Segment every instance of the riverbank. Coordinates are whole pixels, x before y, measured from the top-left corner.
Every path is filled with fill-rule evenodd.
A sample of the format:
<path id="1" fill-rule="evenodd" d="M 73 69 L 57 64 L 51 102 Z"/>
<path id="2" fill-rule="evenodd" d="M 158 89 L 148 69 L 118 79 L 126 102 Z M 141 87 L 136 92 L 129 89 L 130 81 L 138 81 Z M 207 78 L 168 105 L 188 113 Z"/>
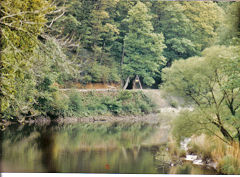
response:
<path id="1" fill-rule="evenodd" d="M 117 115 L 105 116 L 100 116 L 80 117 L 67 117 L 63 118 L 63 117 L 55 119 L 52 119 L 48 117 L 40 116 L 34 119 L 25 120 L 21 122 L 5 121 L 4 123 L 0 123 L 0 127 L 2 127 L 6 128 L 6 127 L 14 124 L 25 125 L 47 126 L 51 124 L 63 125 L 63 124 L 67 125 L 68 124 L 89 123 L 97 123 L 102 122 L 102 123 L 106 122 L 106 123 L 110 122 L 131 123 L 145 123 L 155 125 L 162 123 L 160 124 L 168 125 L 170 131 L 170 122 L 178 111 L 177 109 L 173 108 L 172 107 L 172 111 L 168 113 L 164 112 L 160 113 L 154 113 L 139 115 L 115 116 Z"/>
<path id="2" fill-rule="evenodd" d="M 62 118 L 52 119 L 48 117 L 39 117 L 35 119 L 26 120 L 22 122 L 18 122 L 6 121 L 4 123 L 0 123 L 0 126 L 6 126 L 4 127 L 14 124 L 25 124 L 34 125 L 34 124 L 38 126 L 50 125 L 51 123 L 55 124 L 59 124 L 59 125 L 63 124 L 67 124 L 86 123 L 107 122 L 132 122 L 130 123 L 138 122 L 142 122 L 152 124 L 157 124 L 162 120 L 159 115 L 158 113 L 153 113 L 144 115 L 140 115 L 116 116 L 109 116 L 81 117 L 70 117 Z"/>
<path id="3" fill-rule="evenodd" d="M 156 106 L 143 92 L 139 91 L 123 91 L 119 90 L 114 92 L 98 92 L 96 91 L 80 92 L 77 90 L 71 90 L 60 90 L 56 92 L 52 98 L 42 98 L 39 102 L 34 105 L 34 115 L 31 115 L 31 113 L 14 116 L 11 118 L 1 120 L 0 126 L 6 126 L 12 123 L 21 123 L 19 124 L 28 123 L 34 123 L 47 124 L 52 121 L 57 122 L 77 122 L 88 122 L 111 119 L 118 120 L 124 116 L 134 120 L 137 116 L 141 116 L 151 114 L 157 112 Z M 10 112 L 8 118 L 11 115 Z"/>

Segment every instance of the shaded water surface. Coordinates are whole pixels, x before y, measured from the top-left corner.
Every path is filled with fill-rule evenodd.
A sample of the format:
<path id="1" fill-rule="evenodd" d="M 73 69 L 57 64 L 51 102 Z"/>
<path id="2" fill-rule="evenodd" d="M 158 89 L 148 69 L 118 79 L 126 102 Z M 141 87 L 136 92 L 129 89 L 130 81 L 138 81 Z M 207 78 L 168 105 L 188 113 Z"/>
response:
<path id="1" fill-rule="evenodd" d="M 13 126 L 3 132 L 2 139 L 2 156 L 0 165 L 2 172 L 67 172 L 90 173 L 144 173 L 153 174 L 157 173 L 164 174 L 172 173 L 195 174 L 214 174 L 216 173 L 212 170 L 186 164 L 176 167 L 169 167 L 170 160 L 166 150 L 166 145 L 155 144 L 148 141 L 157 130 L 158 125 L 151 125 L 144 123 L 91 123 L 82 123 L 76 125 L 54 126 L 43 127 L 25 126 Z"/>

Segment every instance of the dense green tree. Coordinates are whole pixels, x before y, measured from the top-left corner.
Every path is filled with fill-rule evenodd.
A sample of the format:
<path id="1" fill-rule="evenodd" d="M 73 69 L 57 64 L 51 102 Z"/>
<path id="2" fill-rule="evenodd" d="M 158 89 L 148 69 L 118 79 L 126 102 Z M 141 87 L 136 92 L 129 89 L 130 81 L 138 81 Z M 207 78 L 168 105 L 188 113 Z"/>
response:
<path id="1" fill-rule="evenodd" d="M 164 47 L 163 43 L 164 39 L 162 34 L 158 34 L 153 32 L 153 27 L 150 21 L 152 17 L 149 13 L 149 9 L 144 3 L 138 2 L 128 13 L 129 17 L 125 20 L 128 24 L 129 31 L 125 37 L 124 41 L 125 49 L 125 56 L 123 66 L 123 70 L 124 78 L 133 78 L 137 75 L 142 78 L 144 83 L 151 86 L 155 82 L 153 78 L 159 71 L 159 67 L 165 64 L 163 55 L 162 57 L 162 52 Z"/>
<path id="2" fill-rule="evenodd" d="M 117 28 L 118 28 L 119 32 L 115 41 L 114 40 L 111 49 L 111 53 L 114 57 L 117 62 L 121 64 L 124 59 L 124 39 L 129 30 L 128 28 L 128 24 L 125 19 L 126 19 L 128 15 L 128 11 L 135 5 L 136 5 L 136 1 L 118 1 L 118 2 L 115 9 L 110 11 L 109 12 L 110 17 L 114 19 L 114 23 Z"/>
<path id="3" fill-rule="evenodd" d="M 80 0 L 67 1 L 66 6 L 65 15 L 53 24 L 51 34 L 55 36 L 58 35 L 58 39 L 60 43 L 66 50 L 65 52 L 70 59 L 79 67 L 79 74 L 76 79 L 84 83 L 93 81 L 94 76 L 90 74 L 96 71 L 93 70 L 91 72 L 91 66 L 93 65 L 99 68 L 106 68 L 107 71 L 112 68 L 111 73 L 117 74 L 116 64 L 110 52 L 112 46 L 119 32 L 119 31 L 109 13 L 115 9 L 117 1 L 101 0 L 94 1 Z M 111 77 L 104 69 L 95 74 L 99 75 L 98 80 L 95 80 L 95 82 L 107 82 L 109 81 L 105 76 Z M 114 81 L 119 81 L 119 77 L 115 78 L 117 79 Z"/>
<path id="4" fill-rule="evenodd" d="M 10 105 L 11 100 L 15 100 L 17 96 L 16 95 L 17 87 L 20 86 L 25 77 L 25 73 L 32 67 L 32 61 L 33 59 L 32 54 L 37 44 L 37 39 L 38 35 L 42 32 L 43 27 L 46 22 L 45 16 L 52 8 L 47 0 L 2 0 L 0 3 L 0 53 L 0 75 L 1 81 L 0 88 L 0 101 L 1 99 L 0 112 L 1 112 L 7 109 Z"/>
<path id="5" fill-rule="evenodd" d="M 188 136 L 199 132 L 205 132 L 212 133 L 224 140 L 230 142 L 236 138 L 240 141 L 240 97 L 239 93 L 240 91 L 240 81 L 239 83 L 240 72 L 239 68 L 240 64 L 239 48 L 235 47 L 214 46 L 203 51 L 202 57 L 195 57 L 185 60 L 181 60 L 174 62 L 171 68 L 167 68 L 163 70 L 164 74 L 163 77 L 165 81 L 164 87 L 167 91 L 183 97 L 190 101 L 190 105 L 194 104 L 194 111 L 183 114 L 177 121 L 176 127 L 175 129 Z"/>
<path id="6" fill-rule="evenodd" d="M 225 13 L 224 14 L 223 22 L 220 26 L 218 30 L 219 32 L 217 44 L 226 45 L 239 45 L 239 41 L 240 21 L 240 3 L 238 2 L 230 3 L 226 3 L 225 1 L 224 5 L 224 9 L 223 7 Z"/>
<path id="7" fill-rule="evenodd" d="M 170 66 L 173 60 L 182 58 L 186 59 L 187 58 L 195 55 L 199 55 L 201 51 L 205 48 L 210 46 L 215 41 L 217 33 L 216 31 L 221 21 L 222 14 L 222 10 L 216 3 L 212 2 L 169 2 L 157 1 L 153 3 L 152 10 L 155 15 L 153 20 L 154 28 L 156 32 L 161 32 L 164 34 L 166 47 L 164 50 L 164 55 L 168 61 L 168 66 Z"/>

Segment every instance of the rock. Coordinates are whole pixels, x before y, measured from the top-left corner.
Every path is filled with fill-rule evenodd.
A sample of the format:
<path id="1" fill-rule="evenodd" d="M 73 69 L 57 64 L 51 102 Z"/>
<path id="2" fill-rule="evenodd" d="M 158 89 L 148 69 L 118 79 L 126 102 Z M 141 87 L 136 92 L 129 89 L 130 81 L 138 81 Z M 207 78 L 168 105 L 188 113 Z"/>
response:
<path id="1" fill-rule="evenodd" d="M 196 159 L 198 160 L 194 160 L 193 163 L 193 164 L 198 165 L 204 165 L 203 161 L 200 159 Z"/>
<path id="2" fill-rule="evenodd" d="M 197 155 L 186 155 L 186 156 L 185 160 L 188 161 L 192 161 L 197 160 Z"/>
<path id="3" fill-rule="evenodd" d="M 187 147 L 188 145 L 191 140 L 191 138 L 185 138 L 184 140 L 180 142 L 180 145 L 181 149 L 185 150 L 186 151 L 189 149 Z"/>

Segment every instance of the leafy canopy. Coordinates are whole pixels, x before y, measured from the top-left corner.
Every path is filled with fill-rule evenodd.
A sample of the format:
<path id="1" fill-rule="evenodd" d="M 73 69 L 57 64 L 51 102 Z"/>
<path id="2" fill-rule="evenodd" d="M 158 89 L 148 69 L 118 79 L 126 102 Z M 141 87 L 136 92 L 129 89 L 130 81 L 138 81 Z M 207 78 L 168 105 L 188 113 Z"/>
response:
<path id="1" fill-rule="evenodd" d="M 164 39 L 162 34 L 158 34 L 153 32 L 153 27 L 151 21 L 150 21 L 152 17 L 149 13 L 149 9 L 144 3 L 138 2 L 128 13 L 129 17 L 125 20 L 128 24 L 129 31 L 125 37 L 124 41 L 125 49 L 125 55 L 123 67 L 123 74 L 125 78 L 129 77 L 133 78 L 137 75 L 143 79 L 144 83 L 151 86 L 155 82 L 153 78 L 159 71 L 160 66 L 164 65 L 165 61 L 164 57 L 162 55 L 162 51 L 165 46 L 163 43 Z"/>
<path id="2" fill-rule="evenodd" d="M 188 116 L 182 116 L 176 126 L 178 130 L 182 130 L 193 131 L 190 133 L 196 133 L 197 130 L 210 132 L 216 135 L 220 133 L 222 137 L 228 141 L 232 141 L 235 137 L 240 141 L 240 104 L 239 106 L 240 98 L 240 81 L 239 83 L 240 71 L 239 69 L 240 63 L 239 47 L 214 46 L 207 49 L 202 52 L 202 57 L 193 57 L 186 60 L 181 60 L 174 62 L 171 68 L 166 68 L 163 70 L 164 88 L 171 93 L 182 96 L 188 100 L 190 104 L 194 104 L 196 109 L 192 112 L 189 112 Z M 179 122 L 189 122 L 186 124 Z M 188 123 L 190 128 L 188 130 Z"/>

